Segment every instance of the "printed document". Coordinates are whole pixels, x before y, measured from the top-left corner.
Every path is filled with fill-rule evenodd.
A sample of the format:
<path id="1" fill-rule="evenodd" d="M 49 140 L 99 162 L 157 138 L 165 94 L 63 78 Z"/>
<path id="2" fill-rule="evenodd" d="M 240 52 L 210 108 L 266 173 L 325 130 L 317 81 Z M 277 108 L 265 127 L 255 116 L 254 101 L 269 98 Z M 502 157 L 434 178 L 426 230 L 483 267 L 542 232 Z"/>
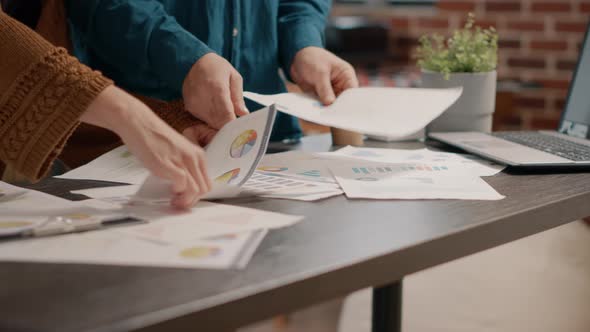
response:
<path id="1" fill-rule="evenodd" d="M 7 261 L 109 265 L 166 267 L 175 268 L 228 269 L 240 269 L 245 267 L 266 234 L 267 230 L 260 230 L 249 232 L 232 234 L 184 243 L 163 244 L 144 240 L 113 230 L 106 230 L 49 237 L 28 239 L 0 243 L 0 261 Z"/>
<path id="2" fill-rule="evenodd" d="M 425 148 L 413 150 L 373 148 L 347 146 L 334 152 L 319 153 L 318 155 L 325 157 L 346 157 L 383 163 L 395 163 L 414 162 L 444 164 L 455 164 L 455 166 L 462 166 L 462 172 L 469 171 L 480 176 L 492 176 L 502 171 L 505 166 L 472 155 L 443 152 L 430 150 Z"/>
<path id="3" fill-rule="evenodd" d="M 266 151 L 276 113 L 275 106 L 270 106 L 239 118 L 226 124 L 216 135 L 206 149 L 208 173 L 213 182 L 213 190 L 206 195 L 204 199 L 216 199 L 236 196 L 240 192 L 240 188 L 252 175 Z M 147 179 L 137 192 L 134 199 L 154 202 L 169 201 L 171 196 L 169 182 L 151 175 Z"/>
<path id="4" fill-rule="evenodd" d="M 478 176 L 444 175 L 446 165 L 402 164 L 381 164 L 361 162 L 353 166 L 347 165 L 329 167 L 348 198 L 391 199 L 453 199 L 476 200 L 498 200 L 504 198 Z"/>
<path id="5" fill-rule="evenodd" d="M 314 97 L 299 93 L 285 93 L 273 95 L 265 95 L 249 92 L 244 92 L 244 97 L 264 105 L 276 104 L 278 110 L 296 117 L 322 125 L 344 129 L 371 135 L 386 136 L 393 138 L 401 138 L 414 134 L 422 129 L 456 102 L 462 92 L 462 88 L 438 89 L 398 88 L 370 87 L 372 88 L 355 88 L 344 91 L 332 105 L 324 106 Z"/>

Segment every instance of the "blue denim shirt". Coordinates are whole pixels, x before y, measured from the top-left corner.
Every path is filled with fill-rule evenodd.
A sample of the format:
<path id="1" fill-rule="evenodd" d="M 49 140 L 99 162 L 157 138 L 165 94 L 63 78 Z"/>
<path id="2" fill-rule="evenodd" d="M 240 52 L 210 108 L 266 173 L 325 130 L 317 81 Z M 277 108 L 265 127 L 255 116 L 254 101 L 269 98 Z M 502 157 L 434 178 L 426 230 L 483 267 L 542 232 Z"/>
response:
<path id="1" fill-rule="evenodd" d="M 323 46 L 325 24 L 331 4 L 330 0 L 68 0 L 66 2 L 75 55 L 88 65 L 103 72 L 120 86 L 129 91 L 165 100 L 180 99 L 183 80 L 194 63 L 202 56 L 210 52 L 214 52 L 224 57 L 240 72 L 244 79 L 244 90 L 268 94 L 285 92 L 285 86 L 279 75 L 279 67 L 287 74 L 294 56 L 300 49 L 309 46 Z M 298 121 L 284 114 L 279 114 L 271 140 L 298 138 L 301 134 Z"/>

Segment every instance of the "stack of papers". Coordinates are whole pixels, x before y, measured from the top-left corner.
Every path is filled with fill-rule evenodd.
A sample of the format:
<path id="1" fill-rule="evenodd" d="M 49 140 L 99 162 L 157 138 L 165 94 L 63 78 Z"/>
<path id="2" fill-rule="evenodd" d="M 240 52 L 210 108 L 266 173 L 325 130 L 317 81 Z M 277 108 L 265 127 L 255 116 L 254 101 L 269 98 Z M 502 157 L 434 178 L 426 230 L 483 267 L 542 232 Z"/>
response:
<path id="1" fill-rule="evenodd" d="M 303 218 L 247 208 L 203 202 L 188 211 L 173 210 L 166 205 L 124 204 L 107 204 L 103 201 L 92 200 L 73 202 L 43 193 L 16 187 L 0 182 L 0 240 L 0 261 L 17 261 L 121 265 L 224 269 L 245 267 L 269 229 L 290 226 Z M 82 233 L 34 238 L 9 238 L 51 222 L 65 222 L 74 224 L 92 219 L 105 220 L 121 219 L 131 217 L 144 221 L 137 224 L 112 227 Z M 103 196 L 111 196 L 106 188 L 101 188 Z M 120 186 L 114 191 L 122 192 Z"/>
<path id="2" fill-rule="evenodd" d="M 239 189 L 236 196 L 255 195 L 260 197 L 306 201 L 314 201 L 344 194 L 349 198 L 390 199 L 451 199 L 494 200 L 504 198 L 480 177 L 495 175 L 503 170 L 504 166 L 473 156 L 435 151 L 426 149 L 408 150 L 349 147 L 334 152 L 318 153 L 308 153 L 300 151 L 292 151 L 264 156 L 253 173 Z M 132 200 L 140 185 L 87 189 L 73 192 L 110 203 L 121 204 Z M 162 188 L 157 186 L 152 189 L 154 199 L 151 202 L 158 202 L 157 197 L 162 197 Z M 159 204 L 167 204 L 165 197 Z"/>
<path id="3" fill-rule="evenodd" d="M 498 200 L 504 198 L 480 177 L 485 176 L 492 176 L 503 170 L 503 166 L 471 156 L 434 151 L 426 149 L 412 150 L 402 150 L 371 148 L 361 148 L 348 146 L 332 153 L 322 153 L 321 156 L 340 161 L 329 168 L 348 198 L 389 199 L 453 199 L 476 200 Z"/>
<path id="4" fill-rule="evenodd" d="M 349 198 L 392 199 L 463 199 L 492 200 L 504 198 L 480 178 L 501 172 L 502 167 L 473 157 L 427 150 L 392 150 L 348 147 L 332 153 L 315 153 L 293 152 L 265 155 L 277 109 L 309 121 L 368 134 L 395 137 L 405 137 L 419 131 L 456 101 L 462 92 L 460 88 L 435 90 L 421 89 L 360 88 L 347 90 L 329 107 L 322 107 L 317 100 L 301 94 L 284 94 L 268 96 L 246 93 L 245 97 L 270 106 L 229 123 L 220 130 L 206 150 L 208 173 L 214 183 L 213 190 L 204 199 L 211 200 L 247 195 L 306 201 L 314 201 L 344 194 Z M 241 268 L 246 265 L 269 229 L 289 226 L 300 221 L 301 217 L 203 201 L 186 212 L 170 208 L 170 183 L 151 175 L 124 145 L 79 168 L 64 174 L 59 178 L 97 180 L 119 182 L 126 185 L 74 191 L 93 199 L 80 202 L 73 202 L 45 194 L 0 183 L 0 261 L 22 261 L 177 267 L 184 268 Z M 49 237 L 5 240 L 57 222 L 69 225 L 102 225 L 105 220 L 121 220 L 125 218 L 142 221 L 138 224 L 106 227 L 99 230 Z"/>
<path id="5" fill-rule="evenodd" d="M 344 192 L 348 198 L 389 199 L 447 199 L 492 200 L 502 199 L 503 196 L 499 194 L 480 177 L 491 176 L 501 171 L 505 167 L 472 156 L 433 151 L 426 149 L 410 150 L 346 147 L 335 152 L 319 153 L 308 153 L 297 151 L 268 155 L 260 162 L 259 172 L 268 173 L 286 180 L 317 182 L 323 189 L 337 184 L 331 196 L 338 195 L 338 191 Z M 306 200 L 318 199 L 312 193 L 297 195 L 293 189 L 294 194 L 281 196 L 270 194 L 264 197 Z"/>

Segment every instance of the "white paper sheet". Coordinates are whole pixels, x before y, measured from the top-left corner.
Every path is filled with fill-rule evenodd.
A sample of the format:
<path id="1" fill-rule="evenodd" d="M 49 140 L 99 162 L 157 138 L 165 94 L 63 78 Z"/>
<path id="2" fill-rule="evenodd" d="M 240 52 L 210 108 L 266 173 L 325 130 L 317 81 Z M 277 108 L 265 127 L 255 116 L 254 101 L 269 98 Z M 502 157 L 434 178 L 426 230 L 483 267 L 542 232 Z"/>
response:
<path id="1" fill-rule="evenodd" d="M 411 165 L 407 164 L 374 164 L 360 163 L 353 167 L 346 165 L 329 167 L 348 198 L 391 199 L 453 199 L 476 200 L 498 200 L 504 198 L 478 176 L 470 176 L 444 175 L 444 171 L 436 166 L 430 166 L 426 169 L 420 164 Z"/>
<path id="2" fill-rule="evenodd" d="M 99 220 L 127 216 L 125 213 L 117 209 L 112 210 L 113 204 L 100 204 L 96 202 L 82 201 L 74 202 L 44 193 L 10 185 L 0 181 L 0 194 L 3 194 L 0 201 L 0 236 L 15 235 L 34 228 L 51 221 L 52 222 L 58 218 L 67 219 L 74 221 L 78 220 L 101 219 Z"/>
<path id="3" fill-rule="evenodd" d="M 371 148 L 347 146 L 334 152 L 321 153 L 317 154 L 325 158 L 339 157 L 339 156 L 372 161 L 383 163 L 395 163 L 414 162 L 444 164 L 459 164 L 455 166 L 464 166 L 462 171 L 469 171 L 481 176 L 492 176 L 502 171 L 505 166 L 472 155 L 451 153 L 422 149 L 411 150 L 395 149 Z"/>
<path id="4" fill-rule="evenodd" d="M 91 202 L 85 201 L 74 202 L 41 192 L 14 186 L 0 181 L 0 193 L 5 193 L 6 195 L 0 198 L 0 216 L 6 217 L 17 216 L 37 216 L 41 217 L 60 216 L 67 212 L 71 214 L 84 209 L 98 213 L 103 209 L 107 209 L 111 206 L 105 206 Z"/>
<path id="5" fill-rule="evenodd" d="M 0 242 L 0 261 L 14 261 L 111 265 L 217 269 L 244 268 L 247 264 L 267 232 L 266 230 L 226 235 L 214 238 L 198 240 L 189 243 L 171 244 L 162 244 L 144 240 L 113 230 L 105 230 L 50 237 Z"/>
<path id="6" fill-rule="evenodd" d="M 126 185 L 122 186 L 115 186 L 107 187 L 93 188 L 78 190 L 70 191 L 74 194 L 79 194 L 87 196 L 91 198 L 99 199 L 103 199 L 123 197 L 129 197 L 135 194 L 141 185 Z"/>
<path id="7" fill-rule="evenodd" d="M 298 188 L 290 190 L 285 190 L 276 192 L 266 193 L 262 193 L 258 195 L 261 197 L 276 199 L 282 199 L 303 201 L 310 202 L 324 199 L 336 196 L 342 195 L 344 192 L 340 188 L 336 189 L 328 188 L 321 186 L 322 187 L 310 188 Z"/>
<path id="8" fill-rule="evenodd" d="M 258 166 L 257 170 L 263 173 L 290 178 L 308 181 L 334 184 L 336 183 L 328 167 L 329 163 L 333 160 L 327 160 L 322 158 L 315 154 L 301 151 L 289 151 L 287 152 L 271 154 L 266 154 Z"/>
<path id="9" fill-rule="evenodd" d="M 57 177 L 67 179 L 80 179 L 118 182 L 132 184 L 141 184 L 149 176 L 149 172 L 141 163 L 137 158 L 133 156 L 126 146 L 121 146 L 101 156 L 85 165 L 77 168 Z"/>
<path id="10" fill-rule="evenodd" d="M 250 194 L 268 198 L 272 198 L 296 200 L 307 201 L 313 201 L 343 194 L 343 192 L 337 184 L 303 180 L 297 178 L 285 176 L 277 173 L 256 171 L 252 177 L 247 181 L 243 188 L 245 194 Z"/>
<path id="11" fill-rule="evenodd" d="M 240 193 L 240 187 L 250 178 L 266 151 L 276 114 L 275 106 L 270 106 L 239 118 L 227 124 L 219 131 L 206 149 L 207 162 L 209 175 L 213 180 L 213 189 L 203 199 L 216 199 L 233 197 Z M 150 175 L 137 192 L 134 199 L 139 201 L 156 202 L 169 201 L 171 197 L 169 182 Z"/>
<path id="12" fill-rule="evenodd" d="M 0 204 L 0 236 L 17 234 L 46 222 L 53 216 L 64 217 L 74 222 L 91 218 L 135 217 L 148 222 L 144 224 L 123 225 L 90 232 L 39 238 L 0 241 L 0 261 L 31 261 L 94 264 L 140 265 L 171 267 L 211 268 L 244 267 L 268 229 L 285 227 L 300 221 L 303 217 L 287 215 L 241 207 L 202 202 L 188 211 L 174 210 L 168 206 L 150 205 L 133 203 L 116 205 L 112 204 L 101 205 L 95 200 L 73 202 L 43 193 L 16 187 L 0 182 L 0 192 L 5 199 Z M 130 191 L 127 187 L 115 187 L 106 192 L 104 187 L 94 195 L 110 199 L 113 193 L 120 194 Z M 95 206 L 104 206 L 100 210 Z"/>
<path id="13" fill-rule="evenodd" d="M 128 214 L 144 220 L 149 220 L 149 224 L 137 225 L 130 227 L 121 228 L 121 232 L 141 238 L 165 244 L 176 243 L 185 243 L 210 237 L 261 229 L 272 229 L 286 227 L 300 221 L 304 217 L 288 215 L 243 207 L 205 202 L 199 202 L 196 206 L 187 211 L 178 211 L 164 205 L 160 206 L 135 204 L 125 206 L 123 210 Z"/>
<path id="14" fill-rule="evenodd" d="M 460 96 L 463 88 L 439 89 L 395 88 L 386 88 L 374 87 L 349 89 L 343 92 L 332 105 L 325 107 L 316 99 L 305 94 L 291 93 L 286 93 L 274 95 L 262 95 L 246 91 L 243 96 L 264 105 L 276 104 L 279 111 L 319 124 L 334 127 L 350 130 L 366 134 L 396 138 L 402 138 L 413 134 L 421 130 L 453 104 Z"/>

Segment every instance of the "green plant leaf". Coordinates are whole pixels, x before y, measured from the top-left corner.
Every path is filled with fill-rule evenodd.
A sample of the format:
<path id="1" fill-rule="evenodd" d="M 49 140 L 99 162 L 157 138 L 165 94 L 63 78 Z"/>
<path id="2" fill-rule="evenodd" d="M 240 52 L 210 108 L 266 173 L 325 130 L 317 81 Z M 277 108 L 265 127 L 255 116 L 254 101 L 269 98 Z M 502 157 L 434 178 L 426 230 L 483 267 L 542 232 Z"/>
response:
<path id="1" fill-rule="evenodd" d="M 494 27 L 483 29 L 475 24 L 475 14 L 469 13 L 466 23 L 464 27 L 453 32 L 452 36 L 447 39 L 438 34 L 426 35 L 420 37 L 417 52 L 418 66 L 424 70 L 439 72 L 443 74 L 446 80 L 449 78 L 451 73 L 470 73 L 487 72 L 495 70 L 497 66 L 498 53 L 498 34 Z"/>

